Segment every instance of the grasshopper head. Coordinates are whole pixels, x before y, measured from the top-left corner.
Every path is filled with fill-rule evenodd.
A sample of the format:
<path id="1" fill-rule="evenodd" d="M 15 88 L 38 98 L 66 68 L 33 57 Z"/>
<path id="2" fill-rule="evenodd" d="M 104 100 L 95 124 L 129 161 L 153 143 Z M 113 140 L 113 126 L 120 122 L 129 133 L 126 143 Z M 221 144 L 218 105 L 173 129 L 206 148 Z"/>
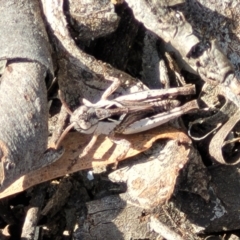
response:
<path id="1" fill-rule="evenodd" d="M 94 108 L 85 106 L 80 106 L 80 107 L 76 109 L 73 113 L 70 118 L 70 123 L 75 123 L 74 126 L 75 129 L 80 132 L 91 133 L 96 129 L 98 121 L 99 121 L 97 117 L 96 118 L 95 110 Z"/>

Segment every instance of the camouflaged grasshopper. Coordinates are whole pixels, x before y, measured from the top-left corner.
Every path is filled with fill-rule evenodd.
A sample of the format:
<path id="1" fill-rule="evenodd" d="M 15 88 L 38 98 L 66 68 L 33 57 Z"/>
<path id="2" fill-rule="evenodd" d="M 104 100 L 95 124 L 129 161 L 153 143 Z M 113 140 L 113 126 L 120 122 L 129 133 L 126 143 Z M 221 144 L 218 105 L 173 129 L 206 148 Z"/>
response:
<path id="1" fill-rule="evenodd" d="M 87 155 L 95 143 L 99 135 L 103 134 L 108 136 L 115 144 L 124 144 L 126 150 L 119 155 L 117 159 L 123 159 L 130 147 L 130 143 L 125 139 L 116 138 L 115 134 L 132 134 L 142 132 L 156 127 L 182 115 L 194 109 L 199 109 L 197 101 L 193 100 L 180 107 L 180 101 L 175 99 L 177 96 L 195 94 L 195 89 L 194 85 L 187 85 L 183 87 L 155 90 L 148 90 L 121 96 L 109 101 L 107 98 L 112 92 L 116 90 L 116 86 L 111 86 L 106 90 L 101 99 L 101 100 L 94 104 L 85 99 L 81 100 L 84 104 L 72 112 L 62 98 L 61 101 L 70 115 L 70 125 L 64 130 L 55 147 L 58 148 L 62 140 L 71 129 L 73 128 L 82 133 L 94 135 L 84 150 L 80 157 Z"/>

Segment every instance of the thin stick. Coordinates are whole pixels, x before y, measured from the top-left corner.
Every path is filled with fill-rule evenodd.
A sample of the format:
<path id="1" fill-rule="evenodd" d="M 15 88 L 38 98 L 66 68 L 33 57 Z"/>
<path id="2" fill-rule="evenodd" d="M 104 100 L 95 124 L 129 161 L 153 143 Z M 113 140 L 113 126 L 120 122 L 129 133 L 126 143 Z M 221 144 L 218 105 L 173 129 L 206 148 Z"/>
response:
<path id="1" fill-rule="evenodd" d="M 161 222 L 155 217 L 151 216 L 150 223 L 150 225 L 151 229 L 158 233 L 162 236 L 168 240 L 183 240 L 183 238 L 172 230 L 166 225 Z"/>

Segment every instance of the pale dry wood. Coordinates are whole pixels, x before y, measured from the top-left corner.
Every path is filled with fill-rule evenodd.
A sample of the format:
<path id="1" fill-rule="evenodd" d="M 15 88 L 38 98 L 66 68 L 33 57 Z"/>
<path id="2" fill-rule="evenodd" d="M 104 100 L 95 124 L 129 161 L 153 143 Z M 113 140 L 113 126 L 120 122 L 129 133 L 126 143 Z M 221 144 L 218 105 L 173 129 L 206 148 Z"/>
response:
<path id="1" fill-rule="evenodd" d="M 29 173 L 21 177 L 8 187 L 7 189 L 0 193 L 0 199 L 22 191 L 37 184 L 78 171 L 85 169 L 88 169 L 101 166 L 105 166 L 116 162 L 116 158 L 122 150 L 122 145 L 117 146 L 110 140 L 106 137 L 100 136 L 90 153 L 86 156 L 80 159 L 78 157 L 91 137 L 74 132 L 76 133 L 70 133 L 63 142 L 63 145 L 66 150 L 65 154 L 56 162 L 49 166 Z M 125 158 L 120 160 L 120 161 L 133 156 L 150 148 L 155 141 L 159 139 L 177 139 L 181 142 L 190 142 L 189 138 L 182 132 L 171 127 L 165 125 L 140 134 L 134 134 L 127 136 L 121 136 L 131 142 L 132 145 Z"/>
<path id="2" fill-rule="evenodd" d="M 188 162 L 192 153 L 192 150 L 189 144 L 181 144 L 178 140 L 168 140 L 164 147 L 160 144 L 154 144 L 150 151 L 151 152 L 149 158 L 147 153 L 138 157 L 138 160 L 127 164 L 126 168 L 121 168 L 109 174 L 109 179 L 114 182 L 124 182 L 127 186 L 127 192 L 121 195 L 122 199 L 131 204 L 146 209 L 152 209 L 165 203 L 171 198 L 175 188 L 176 182 L 180 172 Z"/>

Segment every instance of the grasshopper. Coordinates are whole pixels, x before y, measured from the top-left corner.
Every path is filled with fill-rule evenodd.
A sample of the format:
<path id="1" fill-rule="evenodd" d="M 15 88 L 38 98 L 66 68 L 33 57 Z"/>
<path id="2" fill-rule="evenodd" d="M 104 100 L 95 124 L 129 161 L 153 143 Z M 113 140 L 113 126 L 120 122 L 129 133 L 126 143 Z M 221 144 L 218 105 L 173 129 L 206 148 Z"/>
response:
<path id="1" fill-rule="evenodd" d="M 124 144 L 126 150 L 117 157 L 117 160 L 123 159 L 130 147 L 130 143 L 125 139 L 116 138 L 115 134 L 133 134 L 148 130 L 156 127 L 182 115 L 194 109 L 199 109 L 196 99 L 180 106 L 180 101 L 175 99 L 178 95 L 188 95 L 196 93 L 194 85 L 187 85 L 183 87 L 155 90 L 148 90 L 121 96 L 111 100 L 107 100 L 108 95 L 114 91 L 115 87 L 110 86 L 105 92 L 102 98 L 96 103 L 92 103 L 85 99 L 81 100 L 83 104 L 73 112 L 68 107 L 60 95 L 60 98 L 67 111 L 70 115 L 70 124 L 64 131 L 60 137 L 55 147 L 58 148 L 62 140 L 71 129 L 74 128 L 78 131 L 85 134 L 94 134 L 91 140 L 85 148 L 83 152 L 79 157 L 83 157 L 87 155 L 95 143 L 99 135 L 102 134 L 107 135 L 115 144 Z"/>

